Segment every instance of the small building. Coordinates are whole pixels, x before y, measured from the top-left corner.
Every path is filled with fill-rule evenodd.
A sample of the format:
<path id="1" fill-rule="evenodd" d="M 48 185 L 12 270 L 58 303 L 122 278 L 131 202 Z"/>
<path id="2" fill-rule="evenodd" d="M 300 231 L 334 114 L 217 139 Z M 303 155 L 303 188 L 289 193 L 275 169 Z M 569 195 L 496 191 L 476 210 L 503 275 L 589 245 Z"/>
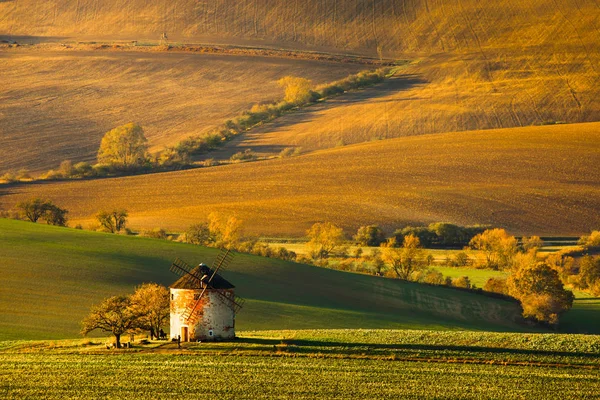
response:
<path id="1" fill-rule="evenodd" d="M 209 284 L 206 283 L 213 274 L 213 270 L 204 264 L 200 264 L 170 286 L 170 333 L 171 339 L 176 339 L 180 336 L 181 341 L 229 340 L 235 338 L 235 312 L 234 301 L 235 297 L 234 286 L 216 273 Z"/>

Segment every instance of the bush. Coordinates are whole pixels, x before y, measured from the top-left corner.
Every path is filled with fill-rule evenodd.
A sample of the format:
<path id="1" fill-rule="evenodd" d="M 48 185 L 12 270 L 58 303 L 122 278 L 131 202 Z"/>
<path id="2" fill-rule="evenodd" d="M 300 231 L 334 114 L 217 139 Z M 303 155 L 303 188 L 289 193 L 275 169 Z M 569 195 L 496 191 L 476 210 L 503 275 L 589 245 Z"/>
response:
<path id="1" fill-rule="evenodd" d="M 144 230 L 140 232 L 139 236 L 144 237 L 159 239 L 163 239 L 163 240 L 167 239 L 167 234 L 165 230 L 161 228 L 153 228 L 155 229 L 148 230 Z"/>
<path id="2" fill-rule="evenodd" d="M 0 180 L 2 180 L 6 182 L 7 183 L 11 183 L 18 182 L 19 180 L 17 177 L 17 175 L 10 171 L 9 171 L 0 176 Z"/>
<path id="3" fill-rule="evenodd" d="M 241 152 L 239 152 L 231 156 L 230 161 L 235 162 L 239 162 L 252 161 L 257 159 L 257 157 L 255 153 L 250 149 L 246 149 L 245 151 Z"/>
<path id="4" fill-rule="evenodd" d="M 472 285 L 468 276 L 463 276 L 452 279 L 451 284 L 452 282 L 452 286 L 459 288 L 463 288 L 470 289 Z"/>
<path id="5" fill-rule="evenodd" d="M 507 286 L 506 279 L 502 278 L 489 278 L 486 282 L 483 287 L 484 292 L 485 291 L 502 294 L 506 295 L 508 294 L 508 290 Z"/>

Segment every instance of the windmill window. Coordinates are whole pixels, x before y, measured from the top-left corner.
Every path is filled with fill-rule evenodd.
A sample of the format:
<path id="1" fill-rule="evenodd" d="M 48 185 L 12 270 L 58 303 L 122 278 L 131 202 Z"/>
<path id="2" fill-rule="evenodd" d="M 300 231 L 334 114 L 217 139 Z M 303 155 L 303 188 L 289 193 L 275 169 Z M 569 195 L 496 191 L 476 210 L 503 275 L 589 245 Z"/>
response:
<path id="1" fill-rule="evenodd" d="M 171 294 L 171 300 L 174 300 L 174 294 Z"/>

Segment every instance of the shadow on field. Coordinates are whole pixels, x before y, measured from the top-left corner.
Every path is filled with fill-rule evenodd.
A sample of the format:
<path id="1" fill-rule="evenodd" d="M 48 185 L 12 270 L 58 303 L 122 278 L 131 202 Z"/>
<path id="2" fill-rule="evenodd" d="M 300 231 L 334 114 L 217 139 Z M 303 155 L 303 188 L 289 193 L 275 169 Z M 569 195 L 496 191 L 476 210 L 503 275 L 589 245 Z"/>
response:
<path id="1" fill-rule="evenodd" d="M 58 42 L 67 39 L 67 37 L 51 36 L 40 36 L 18 35 L 12 35 L 0 33 L 0 43 L 7 43 L 32 44 L 51 42 Z M 0 3 L 14 1 L 12 0 L 0 0 Z"/>
<path id="2" fill-rule="evenodd" d="M 440 345 L 416 344 L 402 344 L 398 343 L 392 344 L 354 343 L 308 340 L 286 340 L 251 338 L 241 338 L 236 342 L 255 345 L 272 346 L 280 350 L 298 353 L 312 353 L 317 352 L 331 354 L 338 354 L 342 352 L 345 354 L 379 353 L 393 351 L 426 352 L 444 352 L 444 351 L 465 353 L 529 355 L 534 356 L 564 356 L 597 359 L 599 354 L 595 353 L 520 349 L 476 346 Z"/>
<path id="3" fill-rule="evenodd" d="M 259 154 L 277 154 L 290 145 L 274 145 L 270 144 L 264 145 L 259 144 L 261 135 L 284 131 L 290 126 L 310 122 L 317 118 L 321 112 L 328 110 L 360 103 L 367 101 L 378 103 L 389 103 L 422 100 L 418 98 L 404 98 L 377 100 L 380 98 L 411 89 L 415 86 L 429 83 L 422 77 L 415 74 L 407 74 L 388 79 L 371 87 L 361 89 L 330 98 L 324 101 L 298 109 L 272 121 L 259 128 L 254 129 L 235 138 L 223 147 L 210 154 L 216 159 L 226 159 L 237 152 L 250 149 Z"/>

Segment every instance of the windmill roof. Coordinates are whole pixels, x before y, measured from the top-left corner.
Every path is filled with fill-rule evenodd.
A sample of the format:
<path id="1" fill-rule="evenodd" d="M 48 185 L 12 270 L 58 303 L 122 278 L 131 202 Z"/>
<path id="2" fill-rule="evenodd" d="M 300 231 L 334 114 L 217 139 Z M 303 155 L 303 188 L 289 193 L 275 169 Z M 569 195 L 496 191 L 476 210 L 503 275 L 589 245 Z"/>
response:
<path id="1" fill-rule="evenodd" d="M 200 289 L 202 288 L 198 279 L 194 278 L 193 276 L 200 278 L 207 274 L 209 277 L 213 274 L 213 270 L 206 265 L 200 264 L 200 265 L 192 269 L 189 274 L 186 274 L 171 285 L 170 288 L 177 289 Z M 215 289 L 231 289 L 236 287 L 218 274 L 216 274 L 211 281 L 210 286 Z"/>

